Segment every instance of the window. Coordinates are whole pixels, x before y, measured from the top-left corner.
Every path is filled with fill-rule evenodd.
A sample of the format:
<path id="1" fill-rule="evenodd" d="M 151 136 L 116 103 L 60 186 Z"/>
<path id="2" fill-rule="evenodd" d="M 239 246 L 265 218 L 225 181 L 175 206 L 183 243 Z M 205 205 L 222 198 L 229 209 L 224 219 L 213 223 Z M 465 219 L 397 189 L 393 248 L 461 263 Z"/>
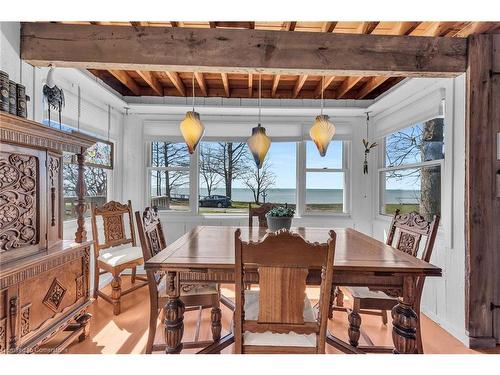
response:
<path id="1" fill-rule="evenodd" d="M 321 157 L 315 145 L 312 141 L 306 141 L 306 175 L 305 212 L 322 212 L 337 213 L 348 212 L 346 183 L 347 179 L 347 159 L 345 156 L 345 142 L 339 141 L 332 141 L 329 146 L 327 153 L 325 157 Z"/>
<path id="2" fill-rule="evenodd" d="M 106 141 L 99 141 L 88 149 L 85 154 L 85 159 L 84 178 L 86 185 L 86 190 L 85 201 L 87 205 L 86 216 L 90 216 L 90 203 L 94 202 L 99 205 L 104 204 L 107 200 L 107 195 L 109 180 L 109 171 L 113 169 L 113 162 L 114 146 L 112 142 Z M 64 220 L 69 220 L 76 219 L 77 215 L 75 209 L 76 202 L 77 198 L 76 189 L 78 174 L 76 158 L 75 154 L 69 154 L 65 153 L 63 156 L 63 178 Z M 48 126 L 67 132 L 78 131 L 74 127 L 64 124 L 60 124 L 53 121 L 44 120 L 43 123 Z M 83 133 L 95 136 L 95 135 L 82 131 Z"/>
<path id="3" fill-rule="evenodd" d="M 150 205 L 155 206 L 160 210 L 183 211 L 190 211 L 189 199 L 190 193 L 189 175 L 190 165 L 190 156 L 187 148 L 184 143 L 177 143 L 161 141 L 151 142 L 150 163 L 148 173 Z"/>
<path id="4" fill-rule="evenodd" d="M 246 213 L 250 203 L 254 206 L 267 202 L 295 205 L 296 199 L 296 142 L 273 142 L 271 146 L 262 168 L 257 169 L 245 142 L 201 142 L 199 150 L 199 213 Z"/>
<path id="5" fill-rule="evenodd" d="M 400 209 L 402 213 L 417 211 L 428 220 L 432 220 L 432 215 L 441 213 L 441 174 L 444 158 L 444 119 L 439 117 L 411 126 L 390 134 L 384 138 L 384 150 L 383 167 L 379 169 L 381 189 L 380 206 L 380 213 L 386 215 L 393 215 L 396 209 Z"/>

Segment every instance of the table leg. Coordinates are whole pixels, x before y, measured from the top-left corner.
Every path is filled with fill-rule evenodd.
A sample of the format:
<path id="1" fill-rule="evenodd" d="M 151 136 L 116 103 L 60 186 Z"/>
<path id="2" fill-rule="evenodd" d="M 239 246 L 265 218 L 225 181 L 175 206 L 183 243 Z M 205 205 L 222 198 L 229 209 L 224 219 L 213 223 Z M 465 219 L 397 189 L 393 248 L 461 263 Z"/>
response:
<path id="1" fill-rule="evenodd" d="M 395 349 L 394 348 L 394 353 L 409 354 L 414 354 L 416 347 L 416 339 L 417 315 L 413 308 L 415 300 L 416 281 L 414 277 L 408 276 L 404 278 L 403 291 L 403 296 L 399 299 L 399 303 L 392 309 L 393 327 L 392 335 Z"/>
<path id="2" fill-rule="evenodd" d="M 165 332 L 166 354 L 175 354 L 180 353 L 183 347 L 182 342 L 184 327 L 183 320 L 185 308 L 184 304 L 180 298 L 180 289 L 178 273 L 176 272 L 167 272 L 166 276 L 168 300 L 165 306 L 165 317 L 164 321 L 165 327 Z"/>

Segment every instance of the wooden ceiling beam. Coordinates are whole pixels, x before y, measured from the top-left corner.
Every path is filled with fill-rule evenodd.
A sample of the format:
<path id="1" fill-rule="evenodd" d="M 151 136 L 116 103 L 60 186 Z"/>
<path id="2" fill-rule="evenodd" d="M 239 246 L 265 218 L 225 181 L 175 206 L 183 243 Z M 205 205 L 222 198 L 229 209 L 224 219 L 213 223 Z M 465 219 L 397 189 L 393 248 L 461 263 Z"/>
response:
<path id="1" fill-rule="evenodd" d="M 358 29 L 358 32 L 361 34 L 371 34 L 379 24 L 381 22 L 361 22 L 361 24 Z"/>
<path id="2" fill-rule="evenodd" d="M 149 24 L 149 22 L 137 21 L 130 21 L 130 24 L 135 27 L 141 27 L 148 26 Z"/>
<path id="3" fill-rule="evenodd" d="M 221 73 L 222 83 L 223 81 L 224 90 L 226 97 L 230 98 L 230 89 L 228 77 L 227 73 Z"/>
<path id="4" fill-rule="evenodd" d="M 387 80 L 387 77 L 384 77 L 380 76 L 378 77 L 371 77 L 361 88 L 358 94 L 357 95 L 356 99 L 362 99 L 364 98 L 370 93 L 378 87 Z"/>
<path id="5" fill-rule="evenodd" d="M 139 86 L 137 84 L 130 76 L 126 71 L 120 70 L 109 70 L 110 73 L 133 93 L 136 95 L 141 95 L 141 90 Z"/>
<path id="6" fill-rule="evenodd" d="M 253 95 L 253 75 L 250 73 L 248 76 L 248 96 L 250 99 Z"/>
<path id="7" fill-rule="evenodd" d="M 307 75 L 302 75 L 298 77 L 294 87 L 293 90 L 292 98 L 296 99 L 298 95 L 302 89 L 302 88 L 308 77 Z"/>
<path id="8" fill-rule="evenodd" d="M 336 27 L 338 22 L 325 22 L 322 27 L 322 32 L 330 33 L 334 31 Z"/>
<path id="9" fill-rule="evenodd" d="M 275 75 L 273 78 L 272 88 L 271 93 L 271 97 L 273 97 L 274 99 L 279 83 L 280 79 L 280 75 Z"/>
<path id="10" fill-rule="evenodd" d="M 47 66 L 52 63 L 60 67 L 88 68 L 121 70 L 229 72 L 324 75 L 408 76 L 448 77 L 458 75 L 466 70 L 467 41 L 461 38 L 426 38 L 378 35 L 357 35 L 337 33 L 287 33 L 269 30 L 243 30 L 196 28 L 127 27 L 119 26 L 77 25 L 42 23 L 22 23 L 21 38 L 21 58 L 35 66 Z M 317 58 L 319 50 L 322 58 Z"/>
<path id="11" fill-rule="evenodd" d="M 182 96 L 186 96 L 186 90 L 185 86 L 177 72 L 169 71 L 165 72 L 168 77 L 177 90 Z"/>
<path id="12" fill-rule="evenodd" d="M 208 92 L 206 84 L 203 73 L 199 72 L 194 72 L 195 78 L 201 91 L 203 96 L 208 96 Z"/>
<path id="13" fill-rule="evenodd" d="M 356 85 L 363 77 L 361 76 L 350 76 L 352 77 L 347 77 L 342 83 L 336 92 L 336 99 L 340 99 Z"/>
<path id="14" fill-rule="evenodd" d="M 494 22 L 470 22 L 462 29 L 454 35 L 452 36 L 459 37 L 466 37 L 473 34 L 478 34 L 488 32 L 488 31 L 496 29 L 498 25 L 498 23 Z"/>
<path id="15" fill-rule="evenodd" d="M 283 23 L 282 30 L 289 31 L 294 31 L 297 23 L 296 21 L 288 21 Z"/>
<path id="16" fill-rule="evenodd" d="M 179 22 L 177 21 L 170 21 L 171 26 L 174 27 L 179 27 Z"/>
<path id="17" fill-rule="evenodd" d="M 421 23 L 422 22 L 399 22 L 396 26 L 396 27 L 391 34 L 396 35 L 408 35 L 414 31 Z"/>
<path id="18" fill-rule="evenodd" d="M 155 91 L 158 95 L 163 96 L 163 87 L 158 80 L 153 74 L 153 72 L 147 71 L 136 71 L 139 76 Z"/>
<path id="19" fill-rule="evenodd" d="M 335 78 L 335 76 L 329 76 L 324 79 L 325 80 L 320 80 L 315 90 L 314 95 L 315 98 L 319 98 L 324 91 L 328 88 Z M 323 81 L 323 86 L 322 84 Z"/>

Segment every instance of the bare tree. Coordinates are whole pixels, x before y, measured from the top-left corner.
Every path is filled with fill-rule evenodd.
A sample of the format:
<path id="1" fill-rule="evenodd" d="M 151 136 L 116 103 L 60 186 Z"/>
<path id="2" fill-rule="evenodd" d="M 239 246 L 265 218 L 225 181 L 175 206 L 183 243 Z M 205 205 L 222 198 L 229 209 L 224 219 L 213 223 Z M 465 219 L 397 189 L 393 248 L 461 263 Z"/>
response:
<path id="1" fill-rule="evenodd" d="M 85 167 L 84 174 L 84 178 L 87 189 L 87 196 L 107 196 L 107 174 L 105 169 L 96 167 Z M 63 188 L 65 196 L 76 196 L 76 187 L 78 176 L 77 165 L 73 164 L 64 164 L 63 172 L 64 178 Z"/>
<path id="2" fill-rule="evenodd" d="M 241 177 L 248 171 L 249 159 L 247 149 L 245 143 L 220 142 L 214 154 L 214 166 L 217 174 L 222 177 L 225 185 L 226 194 L 230 199 L 232 196 L 232 181 Z"/>
<path id="3" fill-rule="evenodd" d="M 444 130 L 444 118 L 437 118 L 427 121 L 420 126 L 416 126 L 395 133 L 386 139 L 386 162 L 388 166 L 398 166 L 408 163 L 423 161 L 438 160 L 444 158 L 443 150 Z M 434 214 L 439 213 L 440 207 L 441 183 L 440 185 L 441 172 L 439 167 L 435 166 L 433 167 L 417 168 L 391 171 L 387 173 L 387 179 L 399 179 L 406 178 L 416 186 L 420 192 L 419 203 L 420 201 L 420 214 L 428 219 L 432 218 Z"/>
<path id="4" fill-rule="evenodd" d="M 276 179 L 276 175 L 271 169 L 271 163 L 266 161 L 265 162 L 261 169 L 257 168 L 254 164 L 245 175 L 244 184 L 253 192 L 254 202 L 258 204 L 260 200 L 261 195 L 267 195 L 268 189 L 275 185 Z"/>
<path id="5" fill-rule="evenodd" d="M 208 195 L 212 195 L 212 191 L 216 189 L 223 179 L 221 175 L 217 171 L 216 165 L 217 161 L 216 154 L 216 147 L 213 147 L 210 143 L 206 143 L 201 145 L 200 150 L 200 174 L 207 189 Z"/>
<path id="6" fill-rule="evenodd" d="M 189 156 L 187 148 L 184 144 L 167 142 L 153 142 L 151 150 L 151 163 L 152 167 L 189 167 Z M 165 208 L 169 208 L 172 191 L 186 184 L 188 180 L 189 175 L 186 171 L 164 170 L 163 171 L 157 170 L 152 173 L 156 183 L 156 195 L 166 197 Z"/>

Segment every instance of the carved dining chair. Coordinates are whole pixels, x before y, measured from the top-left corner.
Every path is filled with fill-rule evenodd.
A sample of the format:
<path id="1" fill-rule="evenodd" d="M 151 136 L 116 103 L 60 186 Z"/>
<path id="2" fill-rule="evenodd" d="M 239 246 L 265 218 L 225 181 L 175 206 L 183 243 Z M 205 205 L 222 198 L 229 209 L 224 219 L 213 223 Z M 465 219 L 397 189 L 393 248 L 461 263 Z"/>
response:
<path id="1" fill-rule="evenodd" d="M 101 297 L 106 301 L 113 305 L 113 311 L 114 315 L 119 315 L 121 311 L 121 297 L 132 292 L 137 289 L 147 285 L 147 279 L 136 275 L 136 267 L 143 264 L 142 248 L 136 245 L 136 241 L 131 202 L 130 199 L 126 205 L 115 201 L 106 202 L 103 206 L 98 206 L 94 203 L 91 204 L 91 215 L 92 229 L 94 244 L 94 298 Z M 99 277 L 108 272 L 112 274 L 113 278 L 111 284 L 112 289 L 111 296 L 104 293 L 99 290 Z M 131 281 L 134 285 L 128 289 L 123 291 L 121 287 L 122 281 L 120 276 L 123 271 L 131 268 Z M 102 243 L 99 235 L 97 219 L 102 217 L 102 221 L 104 236 L 104 241 Z M 125 222 L 128 217 L 130 235 L 128 237 L 125 228 Z M 136 280 L 142 281 L 137 283 Z"/>
<path id="2" fill-rule="evenodd" d="M 181 283 L 180 288 L 180 297 L 187 311 L 195 309 L 199 311 L 198 319 L 194 342 L 187 342 L 183 343 L 183 348 L 192 348 L 203 347 L 213 343 L 213 341 L 198 341 L 199 332 L 201 321 L 201 313 L 202 309 L 211 308 L 211 328 L 212 336 L 214 341 L 219 339 L 221 335 L 221 312 L 219 304 L 220 296 L 219 284 L 215 283 L 193 283 L 185 284 Z M 142 214 L 138 210 L 135 213 L 138 229 L 144 260 L 147 261 L 167 247 L 163 229 L 156 208 L 147 207 Z M 149 354 L 153 351 L 166 349 L 166 345 L 155 345 L 154 340 L 156 332 L 157 320 L 159 315 L 168 300 L 166 290 L 166 278 L 164 273 L 147 271 L 148 282 L 150 294 L 150 314 L 148 340 L 146 346 L 146 353 Z"/>
<path id="3" fill-rule="evenodd" d="M 235 233 L 235 277 L 236 307 L 234 321 L 235 352 L 239 354 L 244 353 L 324 353 L 328 319 L 329 299 L 331 293 L 336 235 L 334 231 L 330 231 L 328 242 L 323 244 L 309 243 L 298 234 L 285 230 L 267 234 L 260 242 L 243 242 L 240 237 L 240 228 Z M 306 279 L 310 269 L 320 270 L 321 282 L 318 315 L 317 317 L 306 294 Z M 245 290 L 243 280 L 246 272 L 257 272 L 259 276 L 259 290 Z"/>
<path id="4" fill-rule="evenodd" d="M 277 207 L 277 205 L 270 203 L 265 203 L 263 204 L 259 207 L 252 208 L 252 203 L 249 203 L 249 227 L 253 227 L 253 218 L 257 216 L 259 227 L 263 228 L 267 228 L 267 220 L 265 215 L 273 208 Z"/>
<path id="5" fill-rule="evenodd" d="M 408 214 L 401 214 L 397 209 L 392 220 L 386 243 L 401 251 L 405 252 L 426 262 L 430 261 L 436 237 L 440 219 L 440 215 L 434 215 L 433 220 L 429 222 L 415 211 Z M 391 309 L 398 304 L 397 294 L 390 290 L 382 291 L 373 291 L 366 287 L 343 287 L 352 296 L 353 302 L 353 306 L 352 310 L 348 309 L 348 316 L 349 326 L 348 331 L 350 344 L 357 347 L 360 334 L 361 319 L 360 314 L 376 315 L 381 316 L 384 324 L 387 324 L 387 311 Z M 425 277 L 420 277 L 417 281 L 415 304 L 414 308 L 418 316 L 416 329 L 417 349 L 417 353 L 423 353 L 423 347 L 420 326 L 420 302 L 425 280 Z M 424 236 L 426 243 L 421 243 Z M 365 336 L 371 345 L 369 338 Z"/>

